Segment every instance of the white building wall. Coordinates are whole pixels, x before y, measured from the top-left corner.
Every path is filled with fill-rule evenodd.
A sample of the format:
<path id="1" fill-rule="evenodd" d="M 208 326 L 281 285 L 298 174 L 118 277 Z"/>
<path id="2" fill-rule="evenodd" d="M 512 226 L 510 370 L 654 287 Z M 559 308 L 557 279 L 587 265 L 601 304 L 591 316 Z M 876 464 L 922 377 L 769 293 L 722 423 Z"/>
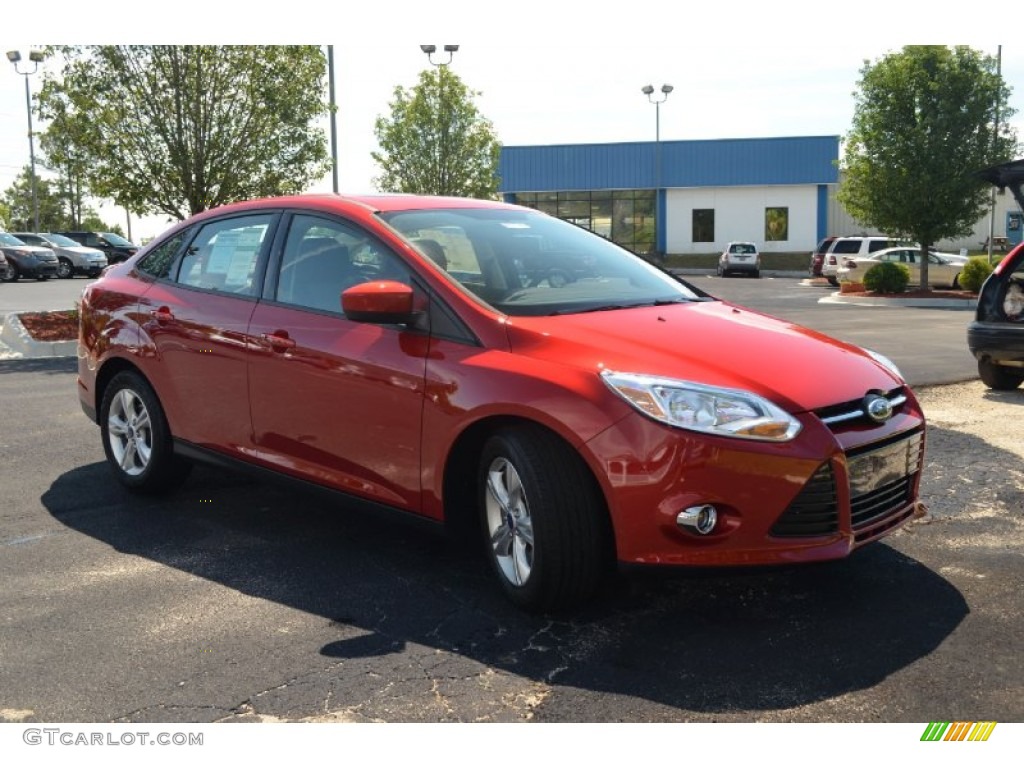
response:
<path id="1" fill-rule="evenodd" d="M 693 254 L 721 252 L 729 241 L 753 241 L 763 253 L 812 251 L 817 243 L 817 211 L 818 201 L 816 185 L 787 185 L 779 186 L 695 188 L 670 189 L 666 190 L 666 251 L 670 254 Z M 786 241 L 765 241 L 765 209 L 784 206 L 789 209 L 788 237 Z M 692 222 L 694 209 L 711 209 L 715 211 L 714 242 L 693 243 Z"/>

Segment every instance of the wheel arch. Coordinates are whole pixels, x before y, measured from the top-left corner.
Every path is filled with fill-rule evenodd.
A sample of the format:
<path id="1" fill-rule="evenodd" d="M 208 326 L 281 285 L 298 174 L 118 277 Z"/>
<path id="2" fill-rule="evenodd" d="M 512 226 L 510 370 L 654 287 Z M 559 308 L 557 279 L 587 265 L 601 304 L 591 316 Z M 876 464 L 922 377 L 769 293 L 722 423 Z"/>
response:
<path id="1" fill-rule="evenodd" d="M 585 475 L 602 504 L 600 513 L 608 549 L 607 556 L 614 559 L 616 553 L 614 530 L 607 496 L 590 463 L 580 450 L 557 431 L 537 420 L 517 415 L 491 415 L 474 422 L 465 428 L 454 441 L 444 464 L 442 487 L 443 514 L 446 528 L 461 539 L 468 540 L 479 533 L 477 498 L 478 463 L 485 444 L 490 437 L 498 432 L 519 427 L 538 430 L 562 444 L 576 456 Z"/>
<path id="2" fill-rule="evenodd" d="M 120 372 L 131 371 L 142 377 L 152 389 L 152 383 L 142 370 L 130 360 L 120 357 L 110 357 L 101 367 L 97 373 L 94 388 L 94 405 L 98 419 L 100 414 L 107 386 Z"/>

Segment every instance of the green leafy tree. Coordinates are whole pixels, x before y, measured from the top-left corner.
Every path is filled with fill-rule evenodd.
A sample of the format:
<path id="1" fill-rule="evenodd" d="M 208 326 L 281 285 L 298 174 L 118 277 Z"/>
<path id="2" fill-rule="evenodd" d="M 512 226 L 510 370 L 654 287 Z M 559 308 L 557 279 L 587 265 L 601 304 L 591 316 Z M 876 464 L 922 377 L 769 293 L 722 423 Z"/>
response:
<path id="1" fill-rule="evenodd" d="M 6 225 L 9 230 L 31 232 L 36 230 L 32 197 L 31 170 L 27 165 L 3 194 L 2 203 L 6 210 Z M 39 216 L 39 229 L 43 232 L 67 227 L 70 223 L 66 213 L 62 197 L 49 180 L 38 175 L 39 168 L 37 164 L 36 193 Z"/>
<path id="2" fill-rule="evenodd" d="M 396 86 L 389 117 L 378 116 L 374 129 L 381 150 L 370 154 L 383 171 L 374 183 L 381 191 L 486 198 L 495 197 L 498 187 L 497 173 L 500 145 L 491 123 L 481 116 L 473 100 L 480 93 L 471 91 L 447 65 L 422 71 L 417 85 L 411 91 Z"/>
<path id="3" fill-rule="evenodd" d="M 888 234 L 912 238 L 921 246 L 921 288 L 928 289 L 927 248 L 942 239 L 968 235 L 987 209 L 989 186 L 972 175 L 974 171 L 1011 159 L 1016 147 L 1016 134 L 1003 121 L 1014 113 L 1008 106 L 1010 91 L 996 71 L 995 59 L 964 46 L 908 46 L 863 67 L 855 96 L 855 113 L 844 151 L 845 177 L 838 194 L 839 200 L 855 218 Z"/>
<path id="4" fill-rule="evenodd" d="M 58 190 L 65 203 L 72 228 L 79 229 L 83 215 L 84 201 L 88 194 L 86 178 L 89 170 L 87 161 L 82 154 L 82 147 L 87 126 L 83 124 L 86 116 L 79 114 L 69 114 L 67 101 L 53 91 L 60 86 L 50 79 L 44 85 L 39 101 L 45 108 L 40 109 L 41 117 L 49 121 L 49 128 L 40 135 L 40 149 L 47 166 L 58 174 Z"/>
<path id="5" fill-rule="evenodd" d="M 51 121 L 48 131 L 56 132 L 49 145 L 64 145 L 93 194 L 108 198 L 137 215 L 161 213 L 180 219 L 218 205 L 247 198 L 300 192 L 312 181 L 323 176 L 329 166 L 326 136 L 316 121 L 327 112 L 324 91 L 326 68 L 323 52 L 318 46 L 88 46 L 56 49 L 50 53 L 64 55 L 64 66 L 40 91 L 40 114 Z"/>

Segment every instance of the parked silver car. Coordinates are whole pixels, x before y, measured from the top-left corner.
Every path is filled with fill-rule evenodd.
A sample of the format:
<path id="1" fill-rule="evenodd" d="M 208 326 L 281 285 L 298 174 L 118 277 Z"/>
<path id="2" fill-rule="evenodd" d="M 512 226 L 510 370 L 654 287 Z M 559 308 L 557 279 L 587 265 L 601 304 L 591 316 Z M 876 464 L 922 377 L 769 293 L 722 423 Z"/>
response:
<path id="1" fill-rule="evenodd" d="M 84 246 L 65 236 L 51 233 L 34 233 L 14 232 L 13 235 L 27 244 L 51 249 L 58 258 L 57 276 L 61 278 L 70 278 L 76 275 L 83 275 L 96 278 L 108 263 L 106 256 L 101 250 Z"/>

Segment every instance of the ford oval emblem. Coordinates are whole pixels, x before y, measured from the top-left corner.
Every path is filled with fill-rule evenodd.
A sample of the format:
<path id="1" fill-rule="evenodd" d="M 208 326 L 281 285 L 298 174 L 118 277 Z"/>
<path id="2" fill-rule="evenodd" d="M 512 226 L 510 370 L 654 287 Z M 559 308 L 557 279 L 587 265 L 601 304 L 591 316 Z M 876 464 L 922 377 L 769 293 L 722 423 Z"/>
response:
<path id="1" fill-rule="evenodd" d="M 870 394 L 865 397 L 864 404 L 865 410 L 869 418 L 878 423 L 883 423 L 892 417 L 893 410 L 889 401 L 886 397 L 876 394 Z"/>

